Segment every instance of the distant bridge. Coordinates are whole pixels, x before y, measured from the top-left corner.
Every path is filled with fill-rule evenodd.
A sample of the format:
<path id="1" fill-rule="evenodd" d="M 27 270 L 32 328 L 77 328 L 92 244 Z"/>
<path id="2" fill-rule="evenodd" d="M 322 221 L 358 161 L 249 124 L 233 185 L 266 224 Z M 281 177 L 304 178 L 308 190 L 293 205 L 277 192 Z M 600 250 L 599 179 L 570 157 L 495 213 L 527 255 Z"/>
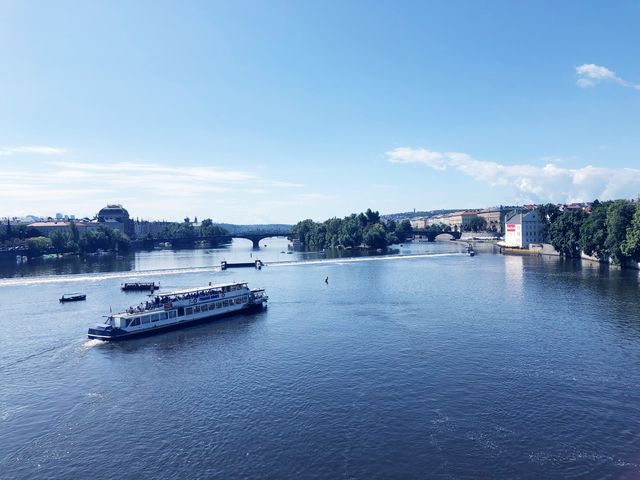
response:
<path id="1" fill-rule="evenodd" d="M 253 244 L 253 248 L 258 249 L 262 240 L 273 237 L 288 237 L 288 232 L 279 231 L 275 231 L 242 232 L 226 235 L 200 236 L 180 238 L 154 238 L 152 243 L 164 242 L 168 242 L 175 246 L 186 246 L 198 242 L 209 242 L 219 244 L 230 243 L 233 238 L 241 238 L 250 240 Z M 151 240 L 146 240 L 150 242 Z"/>
<path id="2" fill-rule="evenodd" d="M 260 242 L 266 238 L 277 237 L 288 237 L 289 232 L 275 231 L 266 231 L 265 232 L 237 233 L 228 235 L 229 239 L 236 238 L 241 238 L 251 240 L 253 244 L 253 248 L 257 249 L 260 248 Z"/>
<path id="3" fill-rule="evenodd" d="M 461 236 L 461 232 L 453 231 L 448 232 L 442 231 L 436 231 L 428 229 L 415 229 L 414 227 L 413 231 L 414 239 L 417 237 L 426 237 L 429 242 L 434 242 L 438 236 L 443 235 L 447 235 L 451 237 L 450 240 L 458 240 Z"/>

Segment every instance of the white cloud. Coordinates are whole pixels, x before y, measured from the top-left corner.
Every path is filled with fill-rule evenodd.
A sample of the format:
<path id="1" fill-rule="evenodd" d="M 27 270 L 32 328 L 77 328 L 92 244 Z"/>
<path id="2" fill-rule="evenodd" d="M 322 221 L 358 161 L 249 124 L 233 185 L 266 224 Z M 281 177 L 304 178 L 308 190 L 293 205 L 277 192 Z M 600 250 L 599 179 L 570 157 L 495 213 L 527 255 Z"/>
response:
<path id="1" fill-rule="evenodd" d="M 60 212 L 91 216 L 107 203 L 121 203 L 127 207 L 132 215 L 156 219 L 179 219 L 187 215 L 210 216 L 219 220 L 223 217 L 237 221 L 245 221 L 251 216 L 257 202 L 247 197 L 247 192 L 258 192 L 276 198 L 282 197 L 299 203 L 301 199 L 288 192 L 303 185 L 282 181 L 276 181 L 261 177 L 252 172 L 215 166 L 167 166 L 156 163 L 132 162 L 96 163 L 65 161 L 44 161 L 38 160 L 4 167 L 0 180 L 0 205 L 4 208 L 0 215 L 22 215 L 29 213 L 44 215 Z"/>
<path id="2" fill-rule="evenodd" d="M 67 152 L 67 150 L 62 148 L 46 146 L 20 146 L 18 147 L 0 147 L 0 156 L 7 156 L 15 154 L 26 153 L 46 155 L 58 155 L 63 154 Z"/>
<path id="3" fill-rule="evenodd" d="M 587 166 L 579 168 L 563 168 L 551 163 L 542 166 L 522 164 L 518 165 L 507 165 L 475 159 L 465 153 L 451 152 L 436 152 L 425 149 L 402 147 L 385 152 L 390 163 L 417 163 L 426 165 L 438 171 L 452 169 L 491 186 L 511 188 L 513 192 L 513 198 L 504 201 L 535 202 L 575 202 L 626 197 L 636 197 L 640 192 L 640 169 L 630 168 L 615 168 Z M 434 165 L 433 158 L 438 158 Z"/>
<path id="4" fill-rule="evenodd" d="M 594 86 L 599 83 L 605 81 L 610 81 L 626 87 L 640 89 L 640 84 L 634 84 L 627 81 L 618 76 L 611 70 L 603 66 L 592 64 L 584 64 L 579 66 L 575 69 L 578 76 L 577 85 L 584 88 Z"/>

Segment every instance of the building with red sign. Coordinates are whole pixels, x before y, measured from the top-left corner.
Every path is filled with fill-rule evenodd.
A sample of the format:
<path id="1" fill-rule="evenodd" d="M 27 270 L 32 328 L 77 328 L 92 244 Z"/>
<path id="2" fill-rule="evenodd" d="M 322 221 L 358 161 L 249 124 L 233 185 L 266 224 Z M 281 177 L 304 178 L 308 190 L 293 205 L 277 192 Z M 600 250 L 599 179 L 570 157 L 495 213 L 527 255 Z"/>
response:
<path id="1" fill-rule="evenodd" d="M 522 213 L 516 213 L 506 218 L 505 223 L 505 233 L 503 245 L 510 247 L 525 248 L 529 248 L 530 244 L 535 243 L 539 244 L 545 241 L 543 234 L 543 225 L 539 222 L 538 214 L 536 210 Z"/>

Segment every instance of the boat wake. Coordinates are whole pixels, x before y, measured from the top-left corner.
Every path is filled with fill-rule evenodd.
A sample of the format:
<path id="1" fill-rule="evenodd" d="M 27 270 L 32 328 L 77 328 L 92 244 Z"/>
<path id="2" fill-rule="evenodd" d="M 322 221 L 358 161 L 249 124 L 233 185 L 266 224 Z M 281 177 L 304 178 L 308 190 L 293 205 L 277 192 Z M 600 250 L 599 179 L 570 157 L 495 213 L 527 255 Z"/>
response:
<path id="1" fill-rule="evenodd" d="M 68 274 L 51 276 L 10 278 L 0 279 L 0 287 L 25 286 L 34 286 L 46 284 L 89 282 L 95 282 L 112 279 L 122 279 L 165 276 L 169 275 L 206 272 L 221 272 L 220 266 L 197 267 L 162 269 L 135 271 L 127 271 L 87 274 Z M 343 264 L 361 262 L 404 260 L 422 258 L 433 258 L 465 255 L 459 252 L 449 253 L 431 253 L 400 255 L 387 255 L 363 257 L 356 257 L 287 261 L 265 262 L 264 266 L 271 267 L 296 266 L 326 264 Z"/>
<path id="2" fill-rule="evenodd" d="M 22 277 L 18 278 L 14 278 L 0 279 L 0 287 L 13 286 L 26 286 L 61 283 L 94 282 L 111 279 L 121 279 L 145 277 L 153 277 L 187 273 L 210 272 L 218 272 L 221 270 L 219 266 L 206 266 L 202 267 L 197 267 L 131 271 L 102 273 L 88 274 L 71 274 L 52 276 L 33 277 L 27 278 Z"/>
<path id="3" fill-rule="evenodd" d="M 270 267 L 299 266 L 321 264 L 342 264 L 362 262 L 384 261 L 423 258 L 448 257 L 453 256 L 460 256 L 465 254 L 458 252 L 451 253 L 430 253 L 420 254 L 398 255 L 388 255 L 364 257 L 357 257 L 339 258 L 293 261 L 271 262 L 266 263 L 265 266 Z"/>
<path id="4" fill-rule="evenodd" d="M 99 339 L 90 339 L 83 343 L 82 347 L 87 350 L 99 345 L 105 344 L 108 343 L 104 341 Z"/>

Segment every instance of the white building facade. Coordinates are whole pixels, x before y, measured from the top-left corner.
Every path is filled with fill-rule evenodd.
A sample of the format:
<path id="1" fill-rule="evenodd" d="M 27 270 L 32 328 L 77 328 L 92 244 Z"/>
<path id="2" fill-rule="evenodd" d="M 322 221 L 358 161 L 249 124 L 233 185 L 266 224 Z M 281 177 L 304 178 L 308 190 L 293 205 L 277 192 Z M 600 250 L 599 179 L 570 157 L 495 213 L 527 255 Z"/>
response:
<path id="1" fill-rule="evenodd" d="M 543 226 L 539 219 L 538 211 L 534 210 L 524 213 L 518 213 L 506 218 L 505 225 L 504 245 L 508 247 L 525 248 L 529 248 L 530 244 L 535 243 L 542 243 L 546 240 L 543 235 Z"/>

